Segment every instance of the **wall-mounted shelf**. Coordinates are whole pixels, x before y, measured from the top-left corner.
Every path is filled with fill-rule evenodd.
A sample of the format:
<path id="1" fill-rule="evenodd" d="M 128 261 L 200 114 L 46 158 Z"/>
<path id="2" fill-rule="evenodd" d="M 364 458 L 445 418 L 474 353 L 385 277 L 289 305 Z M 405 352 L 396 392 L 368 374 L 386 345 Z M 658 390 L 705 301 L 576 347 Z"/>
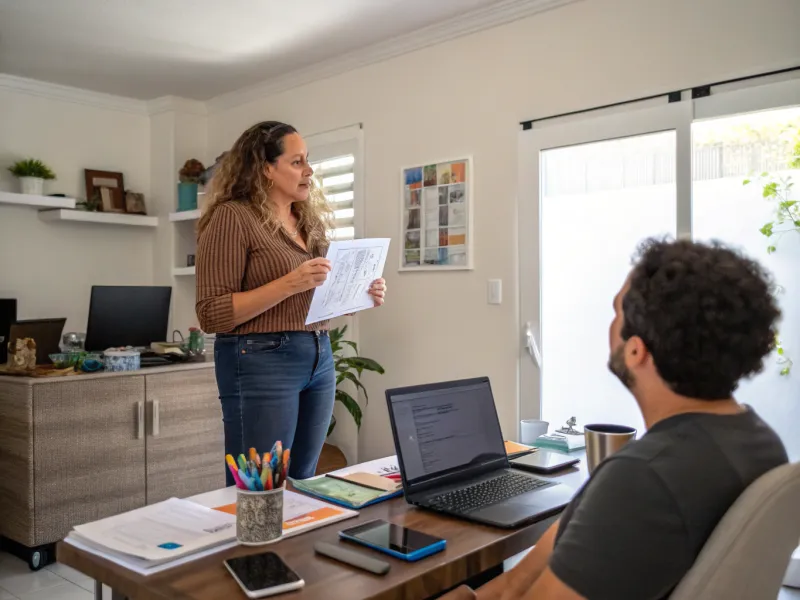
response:
<path id="1" fill-rule="evenodd" d="M 190 266 L 192 267 L 173 268 L 173 276 L 195 276 L 195 266 Z"/>
<path id="2" fill-rule="evenodd" d="M 171 222 L 192 221 L 199 219 L 201 215 L 200 209 L 194 209 L 196 210 L 174 212 L 169 214 L 169 219 Z"/>
<path id="3" fill-rule="evenodd" d="M 51 222 L 63 221 L 127 226 L 157 227 L 158 223 L 158 217 L 140 215 L 96 212 L 60 209 L 58 210 L 43 210 L 39 212 L 39 217 L 42 221 Z"/>
<path id="4" fill-rule="evenodd" d="M 74 209 L 76 205 L 75 199 L 71 198 L 51 196 L 43 196 L 0 191 L 0 204 L 8 204 L 24 206 L 40 209 L 55 209 L 59 208 L 68 209 Z"/>

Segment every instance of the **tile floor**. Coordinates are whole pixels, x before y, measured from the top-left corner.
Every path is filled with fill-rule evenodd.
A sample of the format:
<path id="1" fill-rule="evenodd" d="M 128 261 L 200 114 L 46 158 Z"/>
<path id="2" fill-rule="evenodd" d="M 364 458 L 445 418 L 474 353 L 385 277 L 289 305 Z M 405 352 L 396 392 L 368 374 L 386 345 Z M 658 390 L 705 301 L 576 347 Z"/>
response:
<path id="1" fill-rule="evenodd" d="M 94 600 L 94 582 L 88 577 L 64 565 L 52 564 L 37 572 L 30 571 L 27 564 L 13 556 L 0 552 L 0 600 Z M 800 600 L 800 590 L 783 588 L 777 600 Z M 104 586 L 103 600 L 111 600 L 110 589 Z"/>
<path id="2" fill-rule="evenodd" d="M 58 564 L 52 564 L 37 572 L 31 572 L 26 563 L 11 555 L 0 552 L 0 600 L 94 600 L 94 582 L 88 577 L 64 565 Z M 104 587 L 103 600 L 110 600 L 111 595 L 110 589 Z"/>

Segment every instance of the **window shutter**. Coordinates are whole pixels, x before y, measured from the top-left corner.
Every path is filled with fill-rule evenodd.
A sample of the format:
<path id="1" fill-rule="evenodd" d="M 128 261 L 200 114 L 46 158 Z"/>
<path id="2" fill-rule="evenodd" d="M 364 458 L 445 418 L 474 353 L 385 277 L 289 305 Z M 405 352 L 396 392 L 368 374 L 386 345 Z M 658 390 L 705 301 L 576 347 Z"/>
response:
<path id="1" fill-rule="evenodd" d="M 321 188 L 334 212 L 335 224 L 332 239 L 337 240 L 348 240 L 353 239 L 355 234 L 354 223 L 355 212 L 354 208 L 355 158 L 352 153 L 311 163 L 317 184 Z"/>

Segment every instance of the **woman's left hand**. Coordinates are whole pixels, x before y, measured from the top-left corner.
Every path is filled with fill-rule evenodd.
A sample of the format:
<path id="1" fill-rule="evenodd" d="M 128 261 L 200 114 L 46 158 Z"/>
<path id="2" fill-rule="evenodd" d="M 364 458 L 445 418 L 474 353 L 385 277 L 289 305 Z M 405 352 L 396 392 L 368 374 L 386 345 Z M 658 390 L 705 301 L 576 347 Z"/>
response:
<path id="1" fill-rule="evenodd" d="M 386 289 L 386 283 L 385 279 L 381 278 L 374 281 L 371 285 L 368 293 L 372 296 L 376 307 L 383 305 L 385 301 Z"/>

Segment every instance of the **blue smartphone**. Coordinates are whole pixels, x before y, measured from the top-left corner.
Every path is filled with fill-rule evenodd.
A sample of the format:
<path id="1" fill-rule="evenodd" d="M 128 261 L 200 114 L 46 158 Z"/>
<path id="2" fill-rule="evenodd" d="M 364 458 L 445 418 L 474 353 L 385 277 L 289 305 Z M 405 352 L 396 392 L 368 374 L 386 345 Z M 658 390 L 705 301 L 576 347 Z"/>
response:
<path id="1" fill-rule="evenodd" d="M 402 560 L 413 562 L 444 550 L 446 546 L 446 540 L 380 520 L 375 520 L 355 527 L 340 531 L 339 534 L 342 539 L 363 545 Z"/>

